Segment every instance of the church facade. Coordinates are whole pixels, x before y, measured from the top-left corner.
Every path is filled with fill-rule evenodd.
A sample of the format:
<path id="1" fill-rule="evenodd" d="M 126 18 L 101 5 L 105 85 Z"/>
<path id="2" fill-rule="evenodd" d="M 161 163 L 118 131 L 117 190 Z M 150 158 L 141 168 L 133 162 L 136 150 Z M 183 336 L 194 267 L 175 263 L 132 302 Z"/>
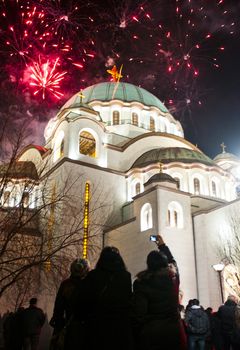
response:
<path id="1" fill-rule="evenodd" d="M 104 215 L 104 223 L 100 239 L 100 246 L 113 245 L 118 247 L 133 277 L 141 270 L 145 268 L 146 257 L 149 251 L 156 248 L 150 240 L 150 235 L 155 235 L 160 232 L 171 249 L 179 267 L 184 305 L 191 298 L 199 298 L 203 306 L 217 308 L 221 302 L 221 293 L 218 275 L 212 266 L 221 261 L 215 246 L 220 236 L 227 235 L 230 229 L 230 216 L 238 210 L 239 200 L 237 195 L 239 159 L 225 151 L 212 160 L 199 149 L 184 138 L 184 133 L 181 125 L 170 113 L 159 99 L 144 89 L 124 82 L 104 82 L 89 87 L 74 96 L 64 105 L 56 116 L 49 121 L 45 129 L 45 146 L 30 145 L 23 150 L 17 160 L 23 164 L 35 164 L 36 170 L 47 161 L 47 172 L 60 181 L 68 173 L 81 175 L 72 190 L 74 194 L 78 190 L 79 184 L 88 182 L 108 208 L 108 215 Z M 231 292 L 223 274 L 223 291 L 226 295 Z M 41 191 L 41 178 L 38 191 Z"/>

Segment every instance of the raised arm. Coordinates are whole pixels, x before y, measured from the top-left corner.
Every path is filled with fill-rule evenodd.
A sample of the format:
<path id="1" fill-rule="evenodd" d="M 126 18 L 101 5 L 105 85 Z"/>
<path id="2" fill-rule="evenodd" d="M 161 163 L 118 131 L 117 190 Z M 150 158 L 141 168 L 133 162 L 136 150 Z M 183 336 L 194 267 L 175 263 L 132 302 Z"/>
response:
<path id="1" fill-rule="evenodd" d="M 168 260 L 169 266 L 172 270 L 175 275 L 176 279 L 176 283 L 178 286 L 180 282 L 179 279 L 179 272 L 178 267 L 176 261 L 173 256 L 169 248 L 165 243 L 162 236 L 159 234 L 158 233 L 156 243 L 158 247 L 159 251 L 165 254 Z"/>
<path id="2" fill-rule="evenodd" d="M 165 243 L 161 235 L 159 234 L 158 233 L 156 243 L 158 247 L 159 250 L 166 255 L 168 259 L 168 263 L 171 264 L 171 263 L 176 264 L 176 262 L 169 248 Z"/>

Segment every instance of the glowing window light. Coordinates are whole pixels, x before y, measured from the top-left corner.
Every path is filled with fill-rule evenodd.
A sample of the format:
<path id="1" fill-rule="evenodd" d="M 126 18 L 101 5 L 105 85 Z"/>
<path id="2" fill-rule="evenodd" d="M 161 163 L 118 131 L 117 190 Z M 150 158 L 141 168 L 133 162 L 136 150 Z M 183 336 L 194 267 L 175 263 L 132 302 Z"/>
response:
<path id="1" fill-rule="evenodd" d="M 87 258 L 88 248 L 88 240 L 89 222 L 89 208 L 90 190 L 90 184 L 87 182 L 86 181 L 85 188 L 84 207 L 84 211 L 83 230 L 83 258 L 85 259 Z"/>

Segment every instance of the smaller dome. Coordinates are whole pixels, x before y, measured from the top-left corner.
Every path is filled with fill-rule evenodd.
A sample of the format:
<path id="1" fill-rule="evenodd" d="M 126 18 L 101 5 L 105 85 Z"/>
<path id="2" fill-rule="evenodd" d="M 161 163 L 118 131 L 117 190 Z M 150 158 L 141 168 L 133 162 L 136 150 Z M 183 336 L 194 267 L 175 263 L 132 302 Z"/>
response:
<path id="1" fill-rule="evenodd" d="M 153 163 L 159 162 L 166 163 L 176 162 L 189 163 L 200 163 L 212 166 L 216 166 L 216 164 L 208 157 L 204 154 L 199 151 L 194 150 L 181 147 L 168 147 L 166 148 L 161 148 L 150 150 L 143 154 L 136 160 L 132 166 L 132 168 L 139 167 L 143 167 Z"/>
<path id="2" fill-rule="evenodd" d="M 239 163 L 239 158 L 233 154 L 232 153 L 224 152 L 219 154 L 213 159 L 214 162 L 223 161 L 238 161 Z"/>
<path id="3" fill-rule="evenodd" d="M 146 186 L 147 186 L 152 183 L 157 182 L 169 182 L 173 183 L 177 185 L 177 181 L 171 176 L 166 173 L 161 172 L 156 174 L 155 174 L 143 185 Z"/>

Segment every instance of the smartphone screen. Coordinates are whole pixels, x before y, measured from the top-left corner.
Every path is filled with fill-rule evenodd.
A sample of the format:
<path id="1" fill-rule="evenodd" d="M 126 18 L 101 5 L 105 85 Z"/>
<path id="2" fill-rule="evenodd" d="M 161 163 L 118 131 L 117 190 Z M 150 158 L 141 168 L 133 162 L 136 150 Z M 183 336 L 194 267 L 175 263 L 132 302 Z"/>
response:
<path id="1" fill-rule="evenodd" d="M 157 236 L 155 235 L 150 235 L 150 240 L 153 241 L 157 241 Z"/>

